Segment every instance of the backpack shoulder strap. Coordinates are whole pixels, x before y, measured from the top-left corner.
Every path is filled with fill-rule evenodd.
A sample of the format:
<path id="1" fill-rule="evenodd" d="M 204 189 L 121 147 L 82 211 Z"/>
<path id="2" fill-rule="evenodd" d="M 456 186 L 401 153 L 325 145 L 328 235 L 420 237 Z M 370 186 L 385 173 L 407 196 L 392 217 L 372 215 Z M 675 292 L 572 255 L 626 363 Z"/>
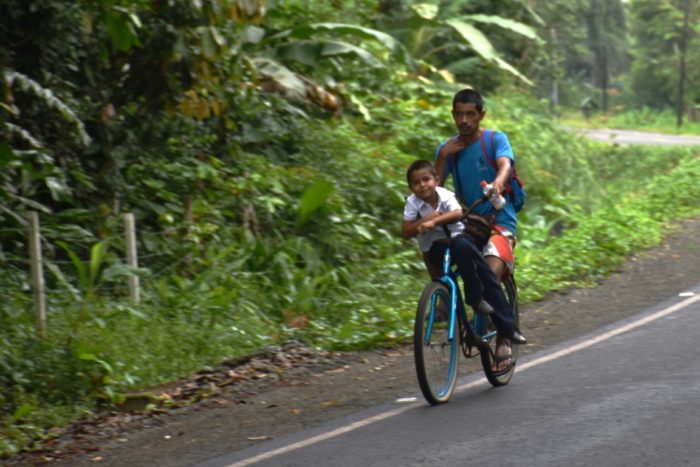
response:
<path id="1" fill-rule="evenodd" d="M 480 140 L 483 154 L 488 163 L 495 169 L 497 170 L 497 167 L 495 159 L 496 157 L 494 153 L 493 139 L 495 131 L 486 129 L 481 132 L 480 136 Z M 486 142 L 487 134 L 488 132 L 488 135 L 490 150 L 487 150 Z"/>

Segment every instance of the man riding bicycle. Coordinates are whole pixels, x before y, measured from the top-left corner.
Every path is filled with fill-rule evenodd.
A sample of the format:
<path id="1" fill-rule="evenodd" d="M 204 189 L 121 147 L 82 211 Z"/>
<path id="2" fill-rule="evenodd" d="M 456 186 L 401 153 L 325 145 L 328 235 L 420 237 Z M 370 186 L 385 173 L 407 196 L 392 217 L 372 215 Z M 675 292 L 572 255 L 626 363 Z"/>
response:
<path id="1" fill-rule="evenodd" d="M 516 212 L 511 199 L 506 197 L 506 205 L 498 211 L 489 203 L 482 203 L 474 209 L 483 223 L 491 226 L 490 233 L 482 237 L 467 229 L 459 242 L 453 242 L 453 257 L 465 285 L 468 303 L 473 307 L 485 301 L 494 309 L 492 318 L 498 333 L 495 363 L 497 371 L 505 371 L 512 363 L 511 344 L 525 344 L 526 340 L 516 327 L 500 285 L 500 279 L 512 271 L 514 263 L 513 248 L 516 242 L 517 224 Z M 483 196 L 482 180 L 491 185 L 496 193 L 502 193 L 511 179 L 515 162 L 513 152 L 507 137 L 504 132 L 494 132 L 490 144 L 495 150 L 495 163 L 491 164 L 487 157 L 480 123 L 485 115 L 483 99 L 479 93 L 471 89 L 463 89 L 453 97 L 452 117 L 459 134 L 440 144 L 436 151 L 435 168 L 442 184 L 451 174 L 458 199 L 468 206 Z M 435 265 L 441 264 L 441 252 L 437 249 L 431 249 L 428 261 Z"/>

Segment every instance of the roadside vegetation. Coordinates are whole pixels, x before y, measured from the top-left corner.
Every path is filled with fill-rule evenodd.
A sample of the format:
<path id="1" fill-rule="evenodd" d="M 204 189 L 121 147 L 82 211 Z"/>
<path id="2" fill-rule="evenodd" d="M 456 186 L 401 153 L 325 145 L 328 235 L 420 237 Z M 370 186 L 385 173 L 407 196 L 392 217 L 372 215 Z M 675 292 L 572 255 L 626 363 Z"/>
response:
<path id="1" fill-rule="evenodd" d="M 439 141 L 454 132 L 449 113 L 453 92 L 470 84 L 487 94 L 486 126 L 508 132 L 529 196 L 520 217 L 517 276 L 523 302 L 541 299 L 547 292 L 571 286 L 589 286 L 619 265 L 629 253 L 656 244 L 672 220 L 700 214 L 700 156 L 696 148 L 624 148 L 585 141 L 565 131 L 555 115 L 565 108 L 577 108 L 583 97 L 604 103 L 595 87 L 575 82 L 582 73 L 588 81 L 599 75 L 598 56 L 580 48 L 581 38 L 625 49 L 625 45 L 585 29 L 576 18 L 605 11 L 577 11 L 569 2 L 496 2 L 326 1 L 120 1 L 16 0 L 0 6 L 0 80 L 0 325 L 0 458 L 51 436 L 51 428 L 90 414 L 101 404 L 119 404 L 127 393 L 182 377 L 204 366 L 292 339 L 328 349 L 360 349 L 401 344 L 410 340 L 415 302 L 426 278 L 416 246 L 398 235 L 406 188 L 405 169 L 415 158 L 431 158 Z M 47 336 L 36 336 L 27 249 L 28 211 L 39 212 L 47 288 Z M 140 268 L 126 266 L 123 215 L 135 214 Z M 138 274 L 142 286 L 140 303 L 130 301 L 126 277 Z M 547 47 L 553 28 L 562 30 L 557 51 Z M 612 23 L 602 30 L 622 41 L 625 34 Z M 629 109 L 626 125 L 649 120 Z M 604 2 L 611 18 L 623 2 Z M 560 100 L 546 99 L 556 80 Z M 622 68 L 606 70 L 604 76 L 627 72 Z M 697 79 L 699 71 L 690 67 L 687 79 Z M 652 7 L 637 0 L 629 8 Z M 632 86 L 625 100 L 633 108 Z"/>
<path id="2" fill-rule="evenodd" d="M 688 135 L 700 136 L 700 121 L 690 121 L 679 127 L 677 123 L 677 116 L 670 110 L 661 110 L 645 107 L 640 109 L 621 111 L 623 110 L 613 111 L 605 114 L 597 113 L 586 118 L 581 118 L 580 112 L 567 112 L 559 118 L 562 123 L 573 128 L 601 128 L 624 129 L 667 134 Z"/>

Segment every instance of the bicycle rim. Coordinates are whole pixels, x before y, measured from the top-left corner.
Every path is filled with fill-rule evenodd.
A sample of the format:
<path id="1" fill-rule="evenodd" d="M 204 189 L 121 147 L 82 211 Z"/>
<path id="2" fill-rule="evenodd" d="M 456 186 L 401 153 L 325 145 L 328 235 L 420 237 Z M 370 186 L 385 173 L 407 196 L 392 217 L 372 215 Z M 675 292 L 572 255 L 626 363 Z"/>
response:
<path id="1" fill-rule="evenodd" d="M 494 334 L 493 338 L 488 339 L 488 349 L 482 349 L 480 354 L 485 375 L 488 381 L 495 387 L 506 385 L 510 381 L 514 374 L 518 356 L 519 345 L 511 345 L 512 355 L 512 364 L 504 371 L 497 372 L 493 369 L 496 346 L 495 327 L 492 322 L 488 319 L 488 330 Z M 517 296 L 517 287 L 514 279 L 512 277 L 502 282 L 503 291 L 510 310 L 513 315 L 516 325 L 519 326 L 519 314 Z"/>
<path id="2" fill-rule="evenodd" d="M 455 331 L 453 340 L 449 340 L 450 298 L 449 289 L 441 282 L 431 282 L 424 290 L 419 302 L 414 327 L 414 355 L 418 381 L 422 392 L 426 400 L 433 405 L 447 402 L 453 393 L 456 384 L 459 362 L 459 327 Z"/>

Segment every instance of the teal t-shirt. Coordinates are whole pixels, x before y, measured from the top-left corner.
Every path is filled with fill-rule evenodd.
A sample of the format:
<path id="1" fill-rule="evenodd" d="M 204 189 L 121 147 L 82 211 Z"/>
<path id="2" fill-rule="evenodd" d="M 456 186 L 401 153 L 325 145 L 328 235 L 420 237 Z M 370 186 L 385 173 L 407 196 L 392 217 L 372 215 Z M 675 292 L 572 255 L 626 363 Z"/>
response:
<path id="1" fill-rule="evenodd" d="M 477 140 L 474 144 L 457 153 L 459 174 L 455 173 L 454 155 L 448 158 L 443 177 L 444 181 L 452 174 L 453 180 L 459 175 L 459 182 L 453 181 L 455 190 L 460 192 L 463 200 L 467 206 L 483 196 L 483 192 L 480 184 L 483 179 L 490 184 L 497 175 L 496 169 L 489 163 L 484 154 L 481 141 Z M 503 157 L 509 158 L 514 166 L 515 161 L 512 149 L 506 135 L 501 132 L 494 132 L 492 141 L 490 135 L 483 139 L 488 151 L 492 142 L 495 150 L 488 154 L 496 154 L 496 159 Z M 506 206 L 497 213 L 495 223 L 505 228 L 514 234 L 517 234 L 517 219 L 515 210 L 508 196 L 506 196 Z M 491 203 L 485 202 L 475 207 L 474 212 L 485 216 L 493 213 L 494 209 Z M 444 141 L 438 147 L 435 154 L 435 160 L 441 148 L 448 141 Z"/>

